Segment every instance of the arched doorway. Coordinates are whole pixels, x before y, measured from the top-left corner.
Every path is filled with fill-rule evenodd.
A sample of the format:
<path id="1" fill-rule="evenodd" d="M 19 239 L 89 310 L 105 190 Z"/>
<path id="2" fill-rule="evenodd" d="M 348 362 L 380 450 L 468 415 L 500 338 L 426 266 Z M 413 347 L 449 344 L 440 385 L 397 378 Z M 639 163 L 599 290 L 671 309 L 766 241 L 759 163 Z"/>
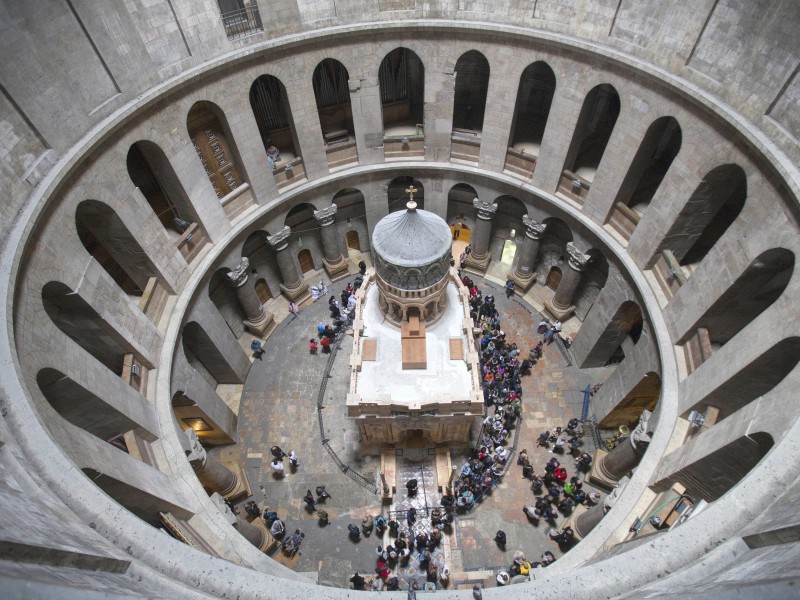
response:
<path id="1" fill-rule="evenodd" d="M 558 287 L 562 276 L 562 272 L 559 268 L 554 266 L 550 270 L 547 277 L 545 285 L 549 288 L 555 291 Z"/>
<path id="2" fill-rule="evenodd" d="M 265 279 L 262 278 L 257 281 L 255 285 L 255 290 L 260 302 L 265 305 L 273 297 L 270 291 Z"/>
<path id="3" fill-rule="evenodd" d="M 315 269 L 313 259 L 310 250 L 305 249 L 298 252 L 298 259 L 302 272 L 305 273 Z"/>
<path id="4" fill-rule="evenodd" d="M 346 243 L 349 250 L 361 251 L 358 231 L 352 230 L 347 232 L 346 237 Z"/>

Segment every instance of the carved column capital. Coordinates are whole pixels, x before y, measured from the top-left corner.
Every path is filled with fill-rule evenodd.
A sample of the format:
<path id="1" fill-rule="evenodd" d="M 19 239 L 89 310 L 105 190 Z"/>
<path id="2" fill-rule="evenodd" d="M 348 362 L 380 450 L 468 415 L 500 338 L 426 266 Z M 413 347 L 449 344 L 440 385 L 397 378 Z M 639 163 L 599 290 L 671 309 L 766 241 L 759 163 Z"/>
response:
<path id="1" fill-rule="evenodd" d="M 330 207 L 320 210 L 314 211 L 313 215 L 316 221 L 323 227 L 331 225 L 334 221 L 336 213 L 338 209 L 337 205 L 334 202 Z"/>
<path id="2" fill-rule="evenodd" d="M 583 253 L 571 242 L 566 244 L 566 249 L 569 256 L 568 262 L 570 267 L 576 271 L 580 272 L 585 270 L 588 265 L 591 256 Z"/>
<path id="3" fill-rule="evenodd" d="M 284 226 L 284 228 L 274 235 L 267 237 L 267 241 L 276 253 L 277 252 L 283 250 L 288 246 L 288 239 L 292 233 L 290 226 Z"/>
<path id="4" fill-rule="evenodd" d="M 473 199 L 473 204 L 477 211 L 479 218 L 488 221 L 492 219 L 498 208 L 497 204 L 488 202 L 482 201 L 477 198 Z"/>
<path id="5" fill-rule="evenodd" d="M 652 414 L 652 412 L 648 410 L 644 410 L 637 425 L 631 434 L 630 439 L 634 448 L 638 448 L 643 445 L 649 444 L 651 440 L 651 433 L 648 429 L 649 420 Z"/>
<path id="6" fill-rule="evenodd" d="M 245 284 L 248 278 L 247 271 L 249 267 L 249 259 L 245 256 L 240 263 L 233 269 L 227 273 L 228 283 L 233 287 L 239 287 Z"/>
<path id="7" fill-rule="evenodd" d="M 526 214 L 523 218 L 523 223 L 526 229 L 526 235 L 532 239 L 536 240 L 540 240 L 543 235 L 546 231 L 547 225 L 539 223 L 529 217 Z"/>

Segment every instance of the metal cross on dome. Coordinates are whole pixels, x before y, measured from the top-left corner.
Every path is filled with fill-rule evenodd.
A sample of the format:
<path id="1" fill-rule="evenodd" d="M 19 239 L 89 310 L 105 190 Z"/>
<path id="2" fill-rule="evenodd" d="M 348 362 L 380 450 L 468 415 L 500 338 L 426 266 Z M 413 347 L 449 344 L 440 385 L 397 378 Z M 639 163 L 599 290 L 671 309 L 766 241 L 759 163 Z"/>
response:
<path id="1" fill-rule="evenodd" d="M 418 190 L 412 184 L 404 191 L 409 194 L 410 198 L 409 201 L 414 201 L 413 194 L 417 192 Z"/>

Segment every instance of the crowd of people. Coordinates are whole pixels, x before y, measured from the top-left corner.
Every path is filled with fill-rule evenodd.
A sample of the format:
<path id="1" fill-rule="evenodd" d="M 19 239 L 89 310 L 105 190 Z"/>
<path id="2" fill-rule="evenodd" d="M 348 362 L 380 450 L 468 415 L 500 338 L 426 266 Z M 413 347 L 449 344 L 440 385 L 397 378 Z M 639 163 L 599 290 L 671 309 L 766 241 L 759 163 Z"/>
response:
<path id="1" fill-rule="evenodd" d="M 352 320 L 356 305 L 355 293 L 363 283 L 367 267 L 366 262 L 362 261 L 359 264 L 359 275 L 343 289 L 340 296 L 341 302 L 334 296 L 329 297 L 329 306 L 331 323 L 319 322 L 317 326 L 318 343 L 316 338 L 310 338 L 308 344 L 310 354 L 316 354 L 321 347 L 322 354 L 330 354 L 331 346 L 337 334 L 344 329 Z M 320 286 L 316 288 L 317 294 L 315 300 L 322 295 L 327 294 L 328 290 L 321 281 Z"/>
<path id="2" fill-rule="evenodd" d="M 404 519 L 368 515 L 360 522 L 347 524 L 348 535 L 354 542 L 375 532 L 382 539 L 387 528 L 389 544 L 376 549 L 375 577 L 366 578 L 357 572 L 350 579 L 355 590 L 398 590 L 400 584 L 394 567 L 408 565 L 411 559 L 419 561 L 419 571 L 431 588 L 449 585 L 450 569 L 442 560 L 433 560 L 433 554 L 442 541 L 445 527 L 453 523 L 456 514 L 471 509 L 506 473 L 514 445 L 512 438 L 522 414 L 522 379 L 543 356 L 545 346 L 561 333 L 561 323 L 540 322 L 537 331 L 542 337 L 524 356 L 516 342 L 507 341 L 493 295 L 484 295 L 473 280 L 460 271 L 461 281 L 469 291 L 469 305 L 479 351 L 485 416 L 476 446 L 441 499 L 441 505 L 432 509 L 430 528 L 419 525 L 415 508 L 407 509 Z M 590 469 L 592 456 L 580 450 L 583 428 L 574 417 L 563 427 L 556 427 L 539 435 L 537 444 L 554 454 L 537 474 L 526 448 L 519 452 L 516 463 L 522 468 L 522 477 L 530 481 L 535 500 L 522 509 L 531 523 L 538 524 L 542 519 L 554 527 L 560 516 L 570 514 L 579 503 L 590 507 L 601 499 L 597 492 L 583 489 L 582 475 Z M 330 322 L 317 324 L 317 337 L 308 340 L 310 354 L 329 353 L 336 336 L 352 319 L 356 304 L 355 293 L 363 283 L 366 266 L 362 261 L 359 275 L 341 291 L 340 298 L 329 298 Z M 287 526 L 269 506 L 262 512 L 253 501 L 244 504 L 245 511 L 254 518 L 263 518 L 275 538 L 281 541 L 285 552 L 294 553 L 304 537 L 301 531 L 286 536 Z M 529 561 L 521 551 L 515 552 L 513 562 L 496 576 L 499 585 L 510 584 L 515 576 L 527 576 L 531 569 L 545 567 L 557 559 L 548 549 L 538 561 Z M 328 513 L 321 504 L 330 496 L 323 486 L 317 486 L 314 494 L 310 488 L 302 499 L 307 511 L 316 513 L 322 526 L 328 523 Z M 282 477 L 284 473 L 283 459 L 288 459 L 293 472 L 300 463 L 294 451 L 287 455 L 276 445 L 272 450 L 274 472 Z M 571 527 L 565 526 L 549 535 L 564 551 L 574 543 L 575 535 Z M 504 551 L 507 541 L 505 531 L 498 531 L 494 540 Z M 410 498 L 417 493 L 418 481 L 412 479 L 407 482 L 407 493 Z M 315 300 L 329 292 L 323 283 L 315 289 Z M 572 474 L 558 460 L 573 457 Z M 254 341 L 253 353 L 259 360 L 264 349 Z M 507 298 L 514 294 L 513 281 L 505 286 Z M 409 580 L 412 589 L 420 589 L 420 581 Z M 299 309 L 291 306 L 289 311 L 296 316 Z M 461 258 L 463 263 L 469 248 Z"/>
<path id="3" fill-rule="evenodd" d="M 436 589 L 437 582 L 444 587 L 448 586 L 450 575 L 450 568 L 445 562 L 434 560 L 434 552 L 443 540 L 445 526 L 453 521 L 452 509 L 434 508 L 431 514 L 431 528 L 417 525 L 417 510 L 411 506 L 406 512 L 405 524 L 393 518 L 388 519 L 383 514 L 373 518 L 368 514 L 362 521 L 361 526 L 352 523 L 348 525 L 348 535 L 354 541 L 372 534 L 373 528 L 381 539 L 388 528 L 390 543 L 385 547 L 379 545 L 376 549 L 376 578 L 368 580 L 357 572 L 350 580 L 356 590 L 370 589 L 391 591 L 399 589 L 400 580 L 393 570 L 398 566 L 407 567 L 412 558 L 418 559 L 418 571 L 425 576 L 426 580 L 422 585 L 414 578 L 409 584 L 412 589 L 430 588 Z"/>

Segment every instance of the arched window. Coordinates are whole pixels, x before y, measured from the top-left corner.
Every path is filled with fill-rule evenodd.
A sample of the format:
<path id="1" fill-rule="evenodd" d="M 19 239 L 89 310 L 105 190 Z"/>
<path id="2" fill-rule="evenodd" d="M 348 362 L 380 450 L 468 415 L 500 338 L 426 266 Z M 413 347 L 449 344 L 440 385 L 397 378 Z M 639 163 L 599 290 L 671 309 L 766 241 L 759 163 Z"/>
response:
<path id="1" fill-rule="evenodd" d="M 625 239 L 629 239 L 644 214 L 673 161 L 680 149 L 682 140 L 681 128 L 674 117 L 661 117 L 650 125 L 620 187 L 613 207 L 608 219 L 614 229 Z"/>
<path id="2" fill-rule="evenodd" d="M 555 74 L 548 64 L 540 60 L 526 67 L 520 78 L 506 160 L 505 169 L 527 178 L 532 174 L 540 149 L 556 86 Z"/>
<path id="3" fill-rule="evenodd" d="M 196 322 L 192 321 L 183 326 L 181 338 L 185 355 L 189 363 L 197 373 L 204 377 L 209 385 L 214 389 L 220 384 L 238 384 L 243 383 L 242 379 L 231 366 L 217 346 L 201 325 Z"/>
<path id="4" fill-rule="evenodd" d="M 470 50 L 462 55 L 456 62 L 452 133 L 451 158 L 477 163 L 480 152 L 480 141 L 484 118 L 490 73 L 489 63 L 483 54 L 475 50 Z"/>
<path id="5" fill-rule="evenodd" d="M 388 53 L 379 66 L 379 82 L 384 133 L 384 153 L 387 158 L 406 158 L 410 156 L 424 156 L 424 67 L 418 56 L 412 51 L 405 48 L 397 48 Z"/>
<path id="6" fill-rule="evenodd" d="M 601 84 L 592 89 L 587 95 L 577 122 L 566 158 L 558 191 L 582 205 L 599 166 L 619 115 L 621 106 L 619 96 L 614 87 L 609 84 Z"/>
<path id="7" fill-rule="evenodd" d="M 151 277 L 157 277 L 157 270 L 152 262 L 115 211 L 103 202 L 92 200 L 85 200 L 77 206 L 75 219 L 78 236 L 87 251 L 106 271 L 125 293 L 135 296 L 141 296 Z"/>
<path id="8" fill-rule="evenodd" d="M 61 282 L 49 282 L 42 289 L 42 300 L 45 310 L 52 321 L 61 331 L 97 360 L 118 376 L 122 375 L 126 356 L 135 352 L 129 341 L 114 328 L 90 305 L 79 295 Z M 144 362 L 142 357 L 137 355 L 137 361 Z M 148 368 L 153 366 L 147 363 Z"/>
<path id="9" fill-rule="evenodd" d="M 681 340 L 689 373 L 694 371 L 716 351 L 735 336 L 779 298 L 790 281 L 794 269 L 795 257 L 791 251 L 781 248 L 776 248 L 764 252 L 756 258 L 734 282 L 706 311 L 693 327 Z"/>
<path id="10" fill-rule="evenodd" d="M 341 62 L 327 57 L 316 66 L 312 79 L 320 125 L 325 145 L 329 168 L 341 167 L 359 162 L 354 134 L 354 126 L 350 96 L 348 71 Z"/>

